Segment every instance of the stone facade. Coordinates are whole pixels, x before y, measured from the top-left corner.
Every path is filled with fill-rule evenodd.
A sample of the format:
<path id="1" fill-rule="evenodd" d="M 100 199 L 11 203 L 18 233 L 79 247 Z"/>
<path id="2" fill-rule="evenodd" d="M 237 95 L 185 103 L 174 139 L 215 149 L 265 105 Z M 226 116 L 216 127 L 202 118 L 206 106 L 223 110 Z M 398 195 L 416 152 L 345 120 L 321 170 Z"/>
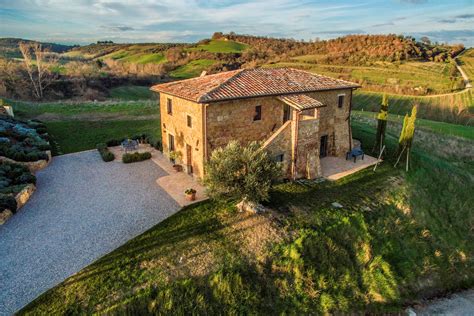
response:
<path id="1" fill-rule="evenodd" d="M 323 103 L 324 107 L 300 112 L 291 108 L 290 120 L 284 124 L 283 119 L 285 104 L 274 96 L 240 99 L 202 104 L 161 93 L 160 97 L 164 152 L 169 153 L 168 134 L 175 135 L 175 148 L 182 153 L 184 163 L 186 164 L 186 144 L 193 146 L 192 163 L 194 174 L 202 178 L 204 174 L 204 163 L 214 149 L 225 145 L 232 140 L 237 140 L 244 144 L 254 141 L 261 141 L 273 157 L 284 155 L 282 164 L 284 173 L 287 177 L 302 178 L 314 178 L 321 175 L 320 158 L 320 143 L 321 137 L 327 135 L 327 155 L 344 157 L 350 146 L 350 132 L 348 120 L 352 95 L 352 89 L 342 89 L 307 93 L 306 94 Z M 167 99 L 171 99 L 173 110 L 172 116 L 167 113 Z M 254 120 L 257 105 L 261 107 L 261 120 Z M 187 115 L 192 116 L 193 124 L 192 128 L 187 127 Z M 338 106 L 338 95 L 344 95 L 344 102 L 342 106 Z"/>
<path id="2" fill-rule="evenodd" d="M 177 161 L 185 166 L 192 166 L 192 173 L 202 178 L 204 175 L 204 143 L 203 138 L 204 129 L 203 118 L 205 105 L 190 101 L 177 97 L 161 93 L 160 96 L 160 105 L 163 151 L 166 156 L 170 152 L 169 143 L 169 135 L 174 136 L 175 150 L 181 153 L 181 161 Z M 167 102 L 171 99 L 172 113 L 168 115 Z M 191 116 L 191 127 L 188 126 L 188 116 Z M 187 161 L 189 157 L 188 152 L 191 148 L 191 161 Z"/>
<path id="3" fill-rule="evenodd" d="M 208 148 L 208 152 L 212 152 L 213 149 L 226 145 L 231 140 L 238 140 L 244 144 L 254 141 L 264 141 L 280 127 L 283 123 L 283 103 L 274 97 L 259 98 L 237 99 L 229 101 L 212 103 L 207 106 L 206 117 Z M 261 120 L 254 121 L 255 111 L 256 106 L 261 106 Z"/>

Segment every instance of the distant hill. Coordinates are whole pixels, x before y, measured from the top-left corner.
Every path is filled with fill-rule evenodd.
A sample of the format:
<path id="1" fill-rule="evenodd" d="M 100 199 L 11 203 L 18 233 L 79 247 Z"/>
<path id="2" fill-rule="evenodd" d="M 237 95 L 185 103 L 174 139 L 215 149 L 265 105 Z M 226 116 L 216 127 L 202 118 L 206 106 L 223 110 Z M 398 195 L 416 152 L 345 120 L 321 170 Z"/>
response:
<path id="1" fill-rule="evenodd" d="M 18 38 L 0 38 L 0 56 L 8 58 L 21 58 L 21 54 L 18 47 L 20 42 L 38 42 L 30 40 Z M 52 52 L 61 53 L 65 52 L 75 47 L 73 46 L 60 44 L 44 42 L 40 42 L 44 48 L 46 48 Z"/>

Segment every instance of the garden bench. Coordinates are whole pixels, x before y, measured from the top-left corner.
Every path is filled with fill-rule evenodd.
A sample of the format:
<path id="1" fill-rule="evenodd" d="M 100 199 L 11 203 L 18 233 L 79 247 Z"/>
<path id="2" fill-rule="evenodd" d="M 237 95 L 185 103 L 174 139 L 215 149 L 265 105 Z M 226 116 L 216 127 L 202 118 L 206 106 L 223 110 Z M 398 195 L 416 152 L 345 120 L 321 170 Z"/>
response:
<path id="1" fill-rule="evenodd" d="M 138 141 L 134 140 L 124 140 L 121 144 L 122 150 L 124 150 L 126 152 L 130 150 L 133 151 L 138 149 Z"/>
<path id="2" fill-rule="evenodd" d="M 355 163 L 358 156 L 361 156 L 361 159 L 364 160 L 364 153 L 362 149 L 358 148 L 355 148 L 350 151 L 346 153 L 346 160 L 353 158 L 354 158 L 354 163 Z"/>

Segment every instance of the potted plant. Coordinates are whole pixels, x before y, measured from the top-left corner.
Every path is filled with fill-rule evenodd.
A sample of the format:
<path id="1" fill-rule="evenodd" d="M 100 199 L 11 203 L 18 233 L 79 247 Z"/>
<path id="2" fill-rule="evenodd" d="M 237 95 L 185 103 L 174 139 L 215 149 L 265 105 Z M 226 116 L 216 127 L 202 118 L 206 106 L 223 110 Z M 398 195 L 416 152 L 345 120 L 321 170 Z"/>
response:
<path id="1" fill-rule="evenodd" d="M 197 192 L 196 190 L 192 188 L 189 188 L 185 190 L 186 199 L 190 201 L 194 201 L 196 198 L 196 192 Z"/>
<path id="2" fill-rule="evenodd" d="M 169 153 L 169 157 L 172 163 L 173 163 L 173 167 L 175 171 L 179 172 L 182 170 L 182 166 L 176 162 L 181 158 L 181 152 L 177 151 L 172 151 Z"/>

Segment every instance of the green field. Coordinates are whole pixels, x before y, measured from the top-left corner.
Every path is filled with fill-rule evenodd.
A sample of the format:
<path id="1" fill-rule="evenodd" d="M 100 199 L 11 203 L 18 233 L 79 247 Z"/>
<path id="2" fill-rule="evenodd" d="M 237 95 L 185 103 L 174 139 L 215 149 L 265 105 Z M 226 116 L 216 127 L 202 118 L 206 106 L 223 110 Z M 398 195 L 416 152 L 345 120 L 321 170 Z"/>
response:
<path id="1" fill-rule="evenodd" d="M 128 138 L 145 133 L 156 136 L 160 135 L 160 122 L 157 118 L 153 120 L 115 120 L 93 121 L 65 121 L 45 122 L 49 133 L 52 135 L 57 151 L 63 154 L 77 152 L 85 150 L 94 149 L 98 143 L 103 143 L 113 139 L 117 139 Z"/>
<path id="2" fill-rule="evenodd" d="M 448 123 L 429 120 L 423 119 L 417 119 L 417 129 L 428 130 L 428 131 L 443 135 L 447 135 L 461 137 L 469 139 L 474 140 L 474 126 L 468 126 Z M 377 116 L 377 112 L 372 112 L 352 110 L 352 117 L 357 117 L 370 118 L 375 120 Z M 388 120 L 396 123 L 402 124 L 404 116 L 395 114 L 393 115 L 389 115 Z"/>
<path id="3" fill-rule="evenodd" d="M 150 100 L 138 101 L 118 101 L 112 100 L 101 102 L 72 102 L 68 103 L 64 102 L 46 103 L 14 102 L 9 102 L 13 107 L 15 115 L 21 118 L 27 119 L 36 118 L 42 119 L 47 121 L 67 119 L 65 120 L 78 119 L 99 119 L 102 115 L 105 119 L 108 116 L 122 116 L 124 117 L 154 115 L 158 113 L 157 101 Z"/>
<path id="4" fill-rule="evenodd" d="M 419 104 L 418 115 L 421 118 L 437 121 L 465 125 L 474 126 L 474 101 L 473 94 L 470 90 L 464 92 L 442 96 L 424 97 L 418 97 L 399 95 L 387 94 L 389 101 L 389 113 L 391 113 L 403 116 L 410 111 L 414 104 Z M 381 93 L 368 92 L 362 91 L 358 91 L 354 93 L 353 102 L 353 109 L 366 111 L 377 112 L 380 107 L 382 97 Z"/>
<path id="5" fill-rule="evenodd" d="M 469 78 L 471 82 L 471 84 L 474 80 L 474 49 L 472 48 L 464 52 L 458 59 L 462 62 L 460 64 L 466 74 Z"/>
<path id="6" fill-rule="evenodd" d="M 126 100 L 139 100 L 152 99 L 157 96 L 151 91 L 149 86 L 139 86 L 127 85 L 125 86 L 121 86 L 113 88 L 109 90 L 111 98 L 115 99 Z"/>
<path id="7" fill-rule="evenodd" d="M 174 70 L 170 73 L 170 76 L 177 79 L 186 79 L 199 76 L 201 72 L 205 70 L 216 62 L 215 60 L 205 59 L 197 59 L 199 60 L 194 60 L 185 65 L 181 66 Z"/>
<path id="8" fill-rule="evenodd" d="M 8 101 L 13 107 L 16 117 L 23 119 L 40 119 L 45 123 L 53 140 L 54 154 L 63 154 L 81 151 L 95 148 L 96 144 L 112 139 L 131 137 L 138 134 L 147 133 L 154 135 L 160 135 L 159 107 L 156 100 L 150 100 L 150 91 L 142 87 L 132 86 L 117 87 L 111 91 L 114 100 L 99 102 L 73 102 L 37 103 Z"/>
<path id="9" fill-rule="evenodd" d="M 247 49 L 249 45 L 228 40 L 229 41 L 223 40 L 212 40 L 207 44 L 203 44 L 196 46 L 198 47 L 189 48 L 188 51 L 206 51 L 214 53 L 240 53 Z"/>
<path id="10" fill-rule="evenodd" d="M 388 133 L 388 155 L 375 173 L 368 169 L 339 181 L 308 184 L 284 183 L 274 187 L 269 204 L 273 211 L 253 216 L 239 212 L 230 204 L 204 202 L 188 207 L 77 273 L 41 296 L 24 308 L 19 314 L 171 314 L 251 314 L 398 313 L 419 299 L 474 286 L 474 267 L 471 263 L 474 250 L 472 226 L 474 222 L 472 208 L 474 197 L 470 189 L 474 170 L 473 162 L 458 155 L 461 145 L 458 139 L 452 139 L 449 156 L 441 158 L 437 152 L 446 150 L 438 141 L 437 134 L 431 137 L 438 150 L 426 147 L 423 141 L 412 150 L 412 170 L 408 174 L 392 167 L 397 137 Z M 367 152 L 374 140 L 375 128 L 355 119 L 353 125 L 354 137 L 360 139 Z M 330 204 L 336 201 L 343 205 L 342 209 L 334 210 Z"/>
<path id="11" fill-rule="evenodd" d="M 332 77 L 356 81 L 362 84 L 365 89 L 371 90 L 373 85 L 381 89 L 386 88 L 394 89 L 397 85 L 401 89 L 405 87 L 412 88 L 420 87 L 422 92 L 431 94 L 436 93 L 447 93 L 453 91 L 453 83 L 449 76 L 450 64 L 446 63 L 430 62 L 407 62 L 399 64 L 384 62 L 375 63 L 371 66 L 330 65 L 324 64 L 323 55 L 305 55 L 292 58 L 290 62 L 283 62 L 267 65 L 267 67 L 292 67 Z M 459 73 L 456 82 L 461 81 Z"/>

